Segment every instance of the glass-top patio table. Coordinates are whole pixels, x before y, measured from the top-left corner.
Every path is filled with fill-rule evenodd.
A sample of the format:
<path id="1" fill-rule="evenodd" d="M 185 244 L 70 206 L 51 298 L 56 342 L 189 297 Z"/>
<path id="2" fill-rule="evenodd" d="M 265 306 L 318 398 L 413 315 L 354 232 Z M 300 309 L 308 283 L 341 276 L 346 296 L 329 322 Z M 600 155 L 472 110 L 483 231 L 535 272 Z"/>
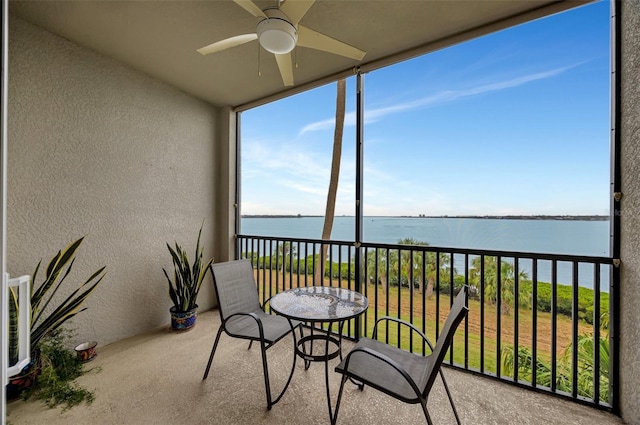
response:
<path id="1" fill-rule="evenodd" d="M 273 296 L 270 300 L 270 306 L 273 311 L 283 316 L 311 324 L 311 334 L 303 337 L 297 342 L 296 353 L 305 360 L 305 370 L 309 367 L 311 362 L 321 361 L 325 363 L 325 375 L 327 398 L 330 420 L 333 421 L 329 382 L 329 370 L 328 361 L 338 356 L 342 359 L 341 347 L 343 326 L 346 321 L 358 317 L 368 309 L 368 299 L 359 292 L 343 288 L 334 287 L 312 286 L 290 289 Z M 321 340 L 325 342 L 324 352 L 313 355 L 313 341 Z M 315 323 L 329 323 L 328 332 L 313 333 Z M 338 324 L 338 338 L 331 336 L 331 326 L 334 322 Z M 305 349 L 308 343 L 310 349 Z"/>

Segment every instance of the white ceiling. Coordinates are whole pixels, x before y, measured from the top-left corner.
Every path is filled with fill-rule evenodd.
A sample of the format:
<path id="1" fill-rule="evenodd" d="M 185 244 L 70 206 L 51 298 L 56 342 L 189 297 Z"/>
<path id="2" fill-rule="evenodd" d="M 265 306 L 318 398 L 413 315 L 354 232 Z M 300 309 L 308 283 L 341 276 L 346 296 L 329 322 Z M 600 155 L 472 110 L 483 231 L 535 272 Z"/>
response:
<path id="1" fill-rule="evenodd" d="M 196 49 L 231 36 L 255 32 L 256 18 L 230 0 L 204 1 L 10 1 L 10 12 L 28 21 L 167 83 L 216 106 L 239 106 L 275 95 L 286 93 L 273 55 L 260 49 L 257 41 L 207 56 L 201 56 Z M 366 70 L 519 23 L 586 3 L 579 0 L 317 0 L 300 23 L 368 52 L 362 62 L 319 51 L 301 47 L 294 50 L 298 67 L 293 70 L 297 92 L 360 66 Z M 254 1 L 261 8 L 275 5 L 276 1 Z"/>

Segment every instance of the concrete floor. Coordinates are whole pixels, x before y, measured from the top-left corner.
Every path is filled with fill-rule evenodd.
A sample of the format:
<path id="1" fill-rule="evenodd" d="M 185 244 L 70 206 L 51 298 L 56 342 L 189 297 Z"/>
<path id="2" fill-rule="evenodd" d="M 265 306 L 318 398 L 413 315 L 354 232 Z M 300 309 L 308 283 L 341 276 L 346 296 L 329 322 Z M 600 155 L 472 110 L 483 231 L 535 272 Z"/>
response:
<path id="1" fill-rule="evenodd" d="M 298 361 L 291 385 L 280 402 L 267 411 L 259 349 L 255 346 L 247 351 L 247 342 L 223 336 L 208 379 L 202 382 L 202 376 L 220 320 L 217 310 L 199 314 L 197 327 L 185 333 L 174 333 L 167 328 L 160 329 L 103 347 L 98 346 L 98 357 L 84 367 L 91 370 L 78 380 L 87 388 L 95 391 L 95 401 L 90 405 L 77 406 L 65 412 L 60 409 L 49 409 L 43 403 L 17 400 L 9 403 L 7 420 L 11 424 L 174 424 L 247 424 L 294 425 L 329 424 L 323 364 L 314 364 L 305 372 L 302 362 Z M 521 389 L 485 378 L 446 368 L 445 373 L 463 424 L 559 424 L 602 425 L 623 423 L 619 417 L 562 399 Z M 420 406 L 404 404 L 370 388 L 360 392 L 351 384 L 345 392 L 338 420 L 340 425 L 426 424 Z M 273 391 L 283 387 L 291 362 L 291 337 L 280 342 L 268 351 Z M 451 424 L 455 421 L 441 384 L 438 380 L 428 405 L 435 424 Z M 333 359 L 330 374 L 333 405 L 339 384 L 339 375 L 332 371 L 339 359 Z"/>

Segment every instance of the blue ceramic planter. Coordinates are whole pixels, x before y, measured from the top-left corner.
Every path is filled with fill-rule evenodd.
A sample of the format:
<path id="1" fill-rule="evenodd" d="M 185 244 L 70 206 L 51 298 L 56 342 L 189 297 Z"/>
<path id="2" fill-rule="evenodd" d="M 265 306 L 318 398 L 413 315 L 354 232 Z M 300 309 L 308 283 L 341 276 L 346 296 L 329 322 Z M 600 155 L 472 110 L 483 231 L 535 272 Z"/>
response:
<path id="1" fill-rule="evenodd" d="M 194 309 L 185 312 L 177 311 L 175 306 L 171 307 L 170 311 L 171 317 L 171 328 L 178 331 L 182 331 L 190 329 L 195 326 L 196 322 L 197 314 L 197 304 Z"/>

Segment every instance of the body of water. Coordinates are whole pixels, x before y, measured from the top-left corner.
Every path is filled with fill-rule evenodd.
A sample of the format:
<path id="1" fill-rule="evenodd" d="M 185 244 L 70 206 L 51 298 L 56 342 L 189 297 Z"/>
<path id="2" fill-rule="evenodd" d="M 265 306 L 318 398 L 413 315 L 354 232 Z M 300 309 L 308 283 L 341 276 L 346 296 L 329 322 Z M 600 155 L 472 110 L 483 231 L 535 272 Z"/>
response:
<path id="1" fill-rule="evenodd" d="M 610 251 L 610 229 L 608 220 L 497 219 L 486 218 L 374 217 L 365 217 L 363 225 L 363 241 L 395 244 L 400 240 L 408 238 L 427 243 L 432 246 L 477 249 L 591 256 L 608 256 Z M 276 236 L 298 238 L 320 239 L 324 217 L 243 217 L 241 224 L 241 234 L 263 236 Z M 355 217 L 335 217 L 332 235 L 333 240 L 351 241 L 355 239 Z M 579 283 L 583 286 L 593 286 L 593 268 L 586 264 L 579 267 Z M 571 283 L 571 263 L 558 263 L 558 282 Z M 550 281 L 550 262 L 540 261 L 538 267 L 539 281 Z M 523 261 L 520 267 L 531 277 L 531 262 Z M 607 291 L 609 272 L 602 273 L 602 289 Z M 454 258 L 454 262 L 462 263 L 461 259 Z"/>
<path id="2" fill-rule="evenodd" d="M 495 219 L 471 218 L 415 218 L 393 217 L 365 217 L 363 227 L 363 240 L 367 242 L 396 243 L 402 239 L 410 238 L 427 243 L 432 246 L 560 254 L 595 256 L 609 256 L 609 221 L 599 220 Z M 324 217 L 244 217 L 242 221 L 241 233 L 251 235 L 320 239 L 324 220 Z M 355 217 L 335 217 L 331 239 L 349 241 L 355 239 Z"/>

